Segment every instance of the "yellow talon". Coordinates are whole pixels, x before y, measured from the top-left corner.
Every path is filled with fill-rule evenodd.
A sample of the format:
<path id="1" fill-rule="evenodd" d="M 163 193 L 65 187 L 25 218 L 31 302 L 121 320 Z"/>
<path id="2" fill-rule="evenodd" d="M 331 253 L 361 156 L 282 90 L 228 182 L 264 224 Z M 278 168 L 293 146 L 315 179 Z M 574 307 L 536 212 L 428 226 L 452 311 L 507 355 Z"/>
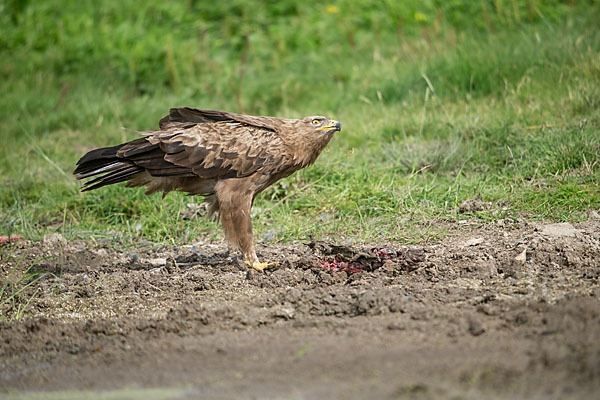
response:
<path id="1" fill-rule="evenodd" d="M 267 267 L 272 266 L 276 266 L 280 265 L 276 262 L 255 262 L 251 265 L 249 261 L 247 260 L 246 259 L 245 263 L 250 266 L 254 269 L 260 272 L 263 272 Z"/>

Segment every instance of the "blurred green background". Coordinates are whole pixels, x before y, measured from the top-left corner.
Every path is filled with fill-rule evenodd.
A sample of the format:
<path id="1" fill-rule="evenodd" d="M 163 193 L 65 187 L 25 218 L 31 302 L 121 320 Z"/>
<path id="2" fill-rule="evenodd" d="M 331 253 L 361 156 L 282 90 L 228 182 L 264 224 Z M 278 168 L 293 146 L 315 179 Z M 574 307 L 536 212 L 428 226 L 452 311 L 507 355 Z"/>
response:
<path id="1" fill-rule="evenodd" d="M 255 231 L 269 240 L 305 239 L 312 235 L 340 240 L 425 240 L 447 234 L 448 224 L 469 217 L 486 224 L 503 218 L 520 219 L 580 220 L 599 207 L 600 134 L 598 130 L 600 98 L 600 2 L 596 0 L 370 1 L 140 1 L 6 1 L 0 2 L 0 134 L 3 140 L 0 149 L 0 235 L 19 233 L 34 239 L 57 230 L 70 237 L 97 237 L 116 230 L 118 240 L 134 245 L 139 238 L 171 243 L 188 242 L 200 236 L 221 239 L 214 222 L 189 216 L 188 203 L 202 201 L 171 192 L 163 202 L 158 195 L 145 197 L 142 190 L 117 186 L 81 194 L 71 172 L 78 158 L 93 147 L 113 145 L 136 137 L 126 129 L 151 130 L 170 107 L 183 106 L 286 117 L 322 114 L 342 121 L 344 130 L 332 142 L 315 165 L 273 186 L 255 202 Z M 460 201 L 478 196 L 492 205 L 469 213 L 458 212 Z"/>

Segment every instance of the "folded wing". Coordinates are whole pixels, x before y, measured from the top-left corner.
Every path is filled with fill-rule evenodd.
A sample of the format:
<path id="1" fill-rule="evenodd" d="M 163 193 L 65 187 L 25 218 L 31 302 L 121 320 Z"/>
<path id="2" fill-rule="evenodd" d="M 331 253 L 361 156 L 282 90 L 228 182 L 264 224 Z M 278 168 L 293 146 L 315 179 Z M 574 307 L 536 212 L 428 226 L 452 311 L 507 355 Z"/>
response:
<path id="1" fill-rule="evenodd" d="M 145 172 L 154 177 L 193 178 L 205 179 L 243 177 L 259 172 L 281 169 L 289 158 L 277 131 L 278 127 L 277 118 L 244 116 L 225 112 L 180 108 L 171 110 L 170 114 L 159 121 L 161 130 L 148 132 L 148 136 L 116 146 L 92 150 L 80 159 L 74 172 L 78 179 L 94 178 L 86 182 L 82 190 L 92 190 L 106 185 L 129 180 Z"/>

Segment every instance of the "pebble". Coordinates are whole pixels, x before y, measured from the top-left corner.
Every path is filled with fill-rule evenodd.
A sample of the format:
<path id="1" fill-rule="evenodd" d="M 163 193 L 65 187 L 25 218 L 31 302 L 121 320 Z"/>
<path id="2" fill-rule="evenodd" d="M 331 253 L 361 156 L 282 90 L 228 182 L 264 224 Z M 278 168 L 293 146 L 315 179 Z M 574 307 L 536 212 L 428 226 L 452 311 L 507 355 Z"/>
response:
<path id="1" fill-rule="evenodd" d="M 526 249 L 524 249 L 521 253 L 514 258 L 515 261 L 524 262 L 526 261 Z"/>
<path id="2" fill-rule="evenodd" d="M 63 236 L 59 233 L 50 233 L 52 234 L 47 234 L 43 236 L 42 242 L 44 245 L 51 246 L 63 246 L 67 243 Z"/>
<path id="3" fill-rule="evenodd" d="M 484 242 L 484 239 L 482 238 L 474 238 L 467 240 L 465 243 L 466 246 L 476 246 Z"/>
<path id="4" fill-rule="evenodd" d="M 478 320 L 473 318 L 469 320 L 469 327 L 468 329 L 470 333 L 474 336 L 478 336 L 484 333 L 485 332 L 485 328 L 482 323 Z"/>
<path id="5" fill-rule="evenodd" d="M 147 261 L 151 266 L 155 267 L 158 267 L 166 265 L 167 261 L 167 259 L 165 258 L 152 258 L 154 259 L 150 259 Z"/>
<path id="6" fill-rule="evenodd" d="M 575 228 L 574 228 L 572 224 L 568 223 L 557 223 L 553 224 L 545 225 L 539 229 L 543 235 L 557 237 L 573 237 L 581 231 Z"/>

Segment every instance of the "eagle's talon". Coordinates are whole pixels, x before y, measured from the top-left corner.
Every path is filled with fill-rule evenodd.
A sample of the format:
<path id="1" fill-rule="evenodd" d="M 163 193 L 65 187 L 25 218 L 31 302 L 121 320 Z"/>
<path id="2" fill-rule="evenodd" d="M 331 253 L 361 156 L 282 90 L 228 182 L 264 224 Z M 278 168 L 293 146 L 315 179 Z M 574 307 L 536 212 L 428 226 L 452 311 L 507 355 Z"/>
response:
<path id="1" fill-rule="evenodd" d="M 248 260 L 244 260 L 247 265 L 260 272 L 264 272 L 265 269 L 271 266 L 277 266 L 280 264 L 277 262 L 255 262 L 251 264 Z"/>

